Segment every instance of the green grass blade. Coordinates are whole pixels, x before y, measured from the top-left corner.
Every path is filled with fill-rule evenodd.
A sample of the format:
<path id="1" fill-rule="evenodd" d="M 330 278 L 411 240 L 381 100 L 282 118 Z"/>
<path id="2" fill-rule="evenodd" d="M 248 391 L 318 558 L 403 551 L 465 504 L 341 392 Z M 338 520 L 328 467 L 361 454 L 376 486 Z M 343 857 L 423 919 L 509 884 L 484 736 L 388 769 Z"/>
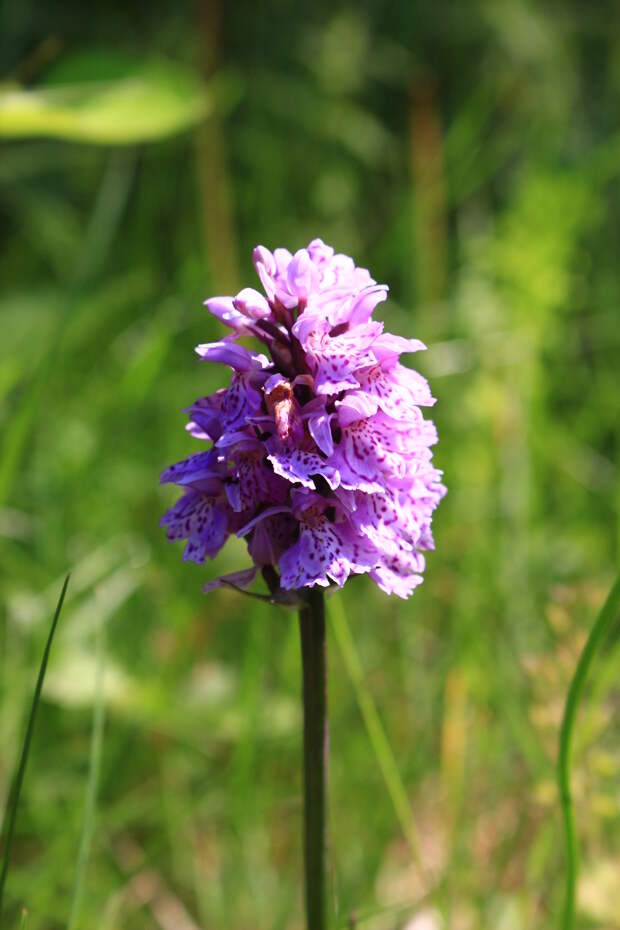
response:
<path id="1" fill-rule="evenodd" d="M 572 742 L 577 713 L 584 688 L 592 662 L 612 622 L 616 617 L 620 603 L 620 575 L 614 585 L 593 626 L 579 659 L 576 670 L 569 688 L 561 727 L 557 771 L 559 794 L 564 826 L 566 850 L 566 880 L 564 904 L 560 926 L 562 930 L 572 930 L 574 925 L 576 889 L 579 865 L 579 852 L 570 785 Z"/>
<path id="2" fill-rule="evenodd" d="M 74 930 L 78 923 L 83 891 L 85 874 L 91 848 L 99 781 L 102 760 L 105 717 L 104 677 L 105 661 L 105 620 L 101 618 L 97 640 L 97 658 L 95 684 L 95 697 L 94 701 L 88 779 L 82 827 L 70 913 L 67 930 Z"/>
<path id="3" fill-rule="evenodd" d="M 2 826 L 1 834 L 4 838 L 4 854 L 0 878 L 0 921 L 2 916 L 3 898 L 5 885 L 14 833 L 18 805 L 31 743 L 36 715 L 39 703 L 52 643 L 65 597 L 70 577 L 69 573 L 64 582 L 57 605 L 43 655 L 35 690 L 21 755 Z"/>
<path id="4" fill-rule="evenodd" d="M 374 752 L 396 815 L 413 857 L 423 872 L 420 837 L 412 814 L 411 807 L 394 755 L 371 693 L 366 684 L 363 670 L 340 598 L 334 597 L 329 601 L 328 608 L 336 640 L 356 695 L 357 702 Z"/>

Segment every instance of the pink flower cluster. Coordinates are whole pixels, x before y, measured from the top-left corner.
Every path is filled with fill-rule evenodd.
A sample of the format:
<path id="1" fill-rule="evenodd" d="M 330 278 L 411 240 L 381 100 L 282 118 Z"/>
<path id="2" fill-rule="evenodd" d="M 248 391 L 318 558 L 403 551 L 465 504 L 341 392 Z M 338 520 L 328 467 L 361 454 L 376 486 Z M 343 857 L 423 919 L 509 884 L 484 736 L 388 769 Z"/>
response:
<path id="1" fill-rule="evenodd" d="M 200 563 L 215 556 L 232 533 L 246 538 L 253 567 L 210 583 L 206 590 L 227 583 L 246 588 L 261 569 L 272 591 L 343 583 L 353 574 L 367 573 L 386 592 L 407 598 L 422 579 L 425 550 L 433 548 L 431 525 L 432 513 L 445 492 L 440 472 L 433 467 L 431 447 L 437 440 L 434 424 L 423 417 L 420 407 L 434 404 L 426 379 L 400 363 L 399 355 L 424 349 L 422 342 L 385 333 L 383 323 L 371 319 L 375 307 L 387 297 L 387 286 L 376 284 L 368 272 L 317 239 L 293 255 L 282 247 L 272 253 L 260 245 L 254 251 L 254 262 L 264 293 L 246 287 L 234 297 L 216 297 L 206 301 L 209 311 L 233 331 L 220 341 L 197 346 L 200 359 L 227 365 L 233 371 L 229 386 L 198 400 L 188 409 L 190 434 L 210 447 L 165 470 L 160 479 L 184 487 L 185 495 L 161 518 L 170 540 L 187 539 L 184 558 Z M 248 350 L 238 339 L 250 336 L 261 341 L 266 354 Z"/>

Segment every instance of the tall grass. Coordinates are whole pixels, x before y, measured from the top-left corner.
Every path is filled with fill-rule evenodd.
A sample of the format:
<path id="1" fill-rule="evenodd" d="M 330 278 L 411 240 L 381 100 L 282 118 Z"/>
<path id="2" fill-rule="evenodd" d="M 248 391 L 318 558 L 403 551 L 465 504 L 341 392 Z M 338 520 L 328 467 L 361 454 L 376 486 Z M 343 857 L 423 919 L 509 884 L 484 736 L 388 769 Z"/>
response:
<path id="1" fill-rule="evenodd" d="M 12 785 L 0 832 L 4 846 L 2 865 L 0 869 L 0 926 L 2 922 L 5 885 L 10 862 L 19 802 L 21 794 L 40 700 L 52 644 L 63 605 L 70 577 L 69 573 L 64 581 L 52 621 L 50 629 L 42 657 L 21 752 Z"/>
<path id="2" fill-rule="evenodd" d="M 594 660 L 613 624 L 618 618 L 620 603 L 620 575 L 613 586 L 593 625 L 578 662 L 568 693 L 560 733 L 557 773 L 560 800 L 564 826 L 566 850 L 566 885 L 564 903 L 560 926 L 561 930 L 572 930 L 575 918 L 576 892 L 579 869 L 579 848 L 571 788 L 571 764 L 575 725 L 584 689 Z"/>

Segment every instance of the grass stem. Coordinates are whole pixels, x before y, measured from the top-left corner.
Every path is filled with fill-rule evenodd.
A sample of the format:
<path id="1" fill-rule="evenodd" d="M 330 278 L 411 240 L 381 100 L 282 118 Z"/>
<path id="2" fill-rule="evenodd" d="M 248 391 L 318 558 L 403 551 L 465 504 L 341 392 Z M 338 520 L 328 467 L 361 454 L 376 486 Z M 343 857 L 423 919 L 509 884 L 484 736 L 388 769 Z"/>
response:
<path id="1" fill-rule="evenodd" d="M 0 877 L 0 927 L 2 922 L 3 898 L 15 828 L 18 805 L 20 797 L 33 734 L 34 726 L 52 643 L 65 597 L 70 577 L 69 573 L 65 579 L 56 608 L 42 658 L 22 750 L 17 769 L 13 782 L 0 834 L 4 839 L 4 853 Z"/>
<path id="2" fill-rule="evenodd" d="M 577 667 L 569 688 L 560 733 L 557 775 L 560 801 L 564 826 L 566 853 L 566 877 L 564 902 L 560 926 L 562 930 L 572 930 L 574 924 L 576 891 L 579 866 L 579 852 L 570 783 L 572 742 L 577 713 L 584 688 L 593 659 L 618 611 L 620 600 L 620 576 L 618 576 L 592 628 L 578 661 Z"/>
<path id="3" fill-rule="evenodd" d="M 73 930 L 78 925 L 84 886 L 84 880 L 91 847 L 103 753 L 103 743 L 105 719 L 105 694 L 104 690 L 105 648 L 105 618 L 101 616 L 97 637 L 97 653 L 93 716 L 89 763 L 89 769 L 83 820 L 69 920 L 67 926 L 68 930 Z"/>

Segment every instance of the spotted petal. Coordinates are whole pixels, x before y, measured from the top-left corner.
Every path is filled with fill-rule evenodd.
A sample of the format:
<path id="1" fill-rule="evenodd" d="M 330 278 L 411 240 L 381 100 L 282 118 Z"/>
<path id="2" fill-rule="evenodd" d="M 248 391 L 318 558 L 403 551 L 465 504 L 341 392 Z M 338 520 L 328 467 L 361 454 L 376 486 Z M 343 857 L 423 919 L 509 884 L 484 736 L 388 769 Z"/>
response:
<path id="1" fill-rule="evenodd" d="M 327 587 L 332 581 L 342 587 L 350 575 L 369 572 L 378 562 L 377 554 L 369 542 L 355 537 L 346 524 L 331 524 L 324 515 L 313 523 L 301 523 L 299 539 L 279 560 L 282 587 L 288 590 L 304 586 L 309 587 L 318 586 Z"/>
<path id="2" fill-rule="evenodd" d="M 167 527 L 167 538 L 172 541 L 187 539 L 187 543 L 183 557 L 184 561 L 190 560 L 200 564 L 208 557 L 213 558 L 225 543 L 228 533 L 226 512 L 218 505 L 213 497 L 192 490 L 179 500 L 161 519 L 161 525 Z"/>
<path id="3" fill-rule="evenodd" d="M 317 489 L 316 478 L 320 476 L 333 489 L 337 488 L 340 482 L 340 476 L 337 468 L 317 453 L 296 449 L 290 449 L 286 448 L 274 438 L 266 443 L 269 452 L 268 459 L 272 465 L 274 472 L 294 484 L 299 484 L 306 488 Z"/>

